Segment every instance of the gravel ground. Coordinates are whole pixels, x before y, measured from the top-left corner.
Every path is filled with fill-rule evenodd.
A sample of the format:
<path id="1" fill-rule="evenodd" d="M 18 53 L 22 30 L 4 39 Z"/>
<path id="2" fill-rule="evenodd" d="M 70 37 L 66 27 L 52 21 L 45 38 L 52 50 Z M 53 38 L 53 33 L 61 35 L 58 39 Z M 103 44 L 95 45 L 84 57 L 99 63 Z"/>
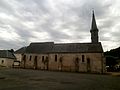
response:
<path id="1" fill-rule="evenodd" d="M 0 90 L 120 90 L 120 76 L 112 75 L 105 75 L 91 74 L 79 73 L 61 72 L 43 71 L 38 70 L 22 69 L 0 69 Z"/>

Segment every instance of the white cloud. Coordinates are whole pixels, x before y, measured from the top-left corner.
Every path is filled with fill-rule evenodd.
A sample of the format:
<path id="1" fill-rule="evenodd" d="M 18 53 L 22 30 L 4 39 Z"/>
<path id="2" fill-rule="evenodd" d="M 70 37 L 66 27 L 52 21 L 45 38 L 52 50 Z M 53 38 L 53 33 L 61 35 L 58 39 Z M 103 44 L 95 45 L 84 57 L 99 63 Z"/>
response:
<path id="1" fill-rule="evenodd" d="M 11 26 L 7 25 L 5 26 L 3 27 L 5 28 L 0 28 L 0 38 L 1 38 L 6 41 L 17 41 L 15 42 L 19 41 L 16 39 L 20 39 L 19 35 L 16 33 L 14 31 Z"/>
<path id="2" fill-rule="evenodd" d="M 118 0 L 103 0 L 105 1 L 97 0 L 10 0 L 12 1 L 6 0 L 1 0 L 0 3 L 0 42 L 3 42 L 0 46 L 0 48 L 7 49 L 12 49 L 10 48 L 16 49 L 25 45 L 27 45 L 31 42 L 51 41 L 60 42 L 90 42 L 91 38 L 90 36 L 91 16 L 91 10 L 94 8 L 98 27 L 100 32 L 99 33 L 100 40 L 103 44 L 104 50 L 108 50 L 115 47 L 119 47 L 120 38 L 119 34 L 120 22 L 119 24 L 120 18 L 120 14 L 119 10 L 120 6 L 119 5 L 120 1 Z"/>

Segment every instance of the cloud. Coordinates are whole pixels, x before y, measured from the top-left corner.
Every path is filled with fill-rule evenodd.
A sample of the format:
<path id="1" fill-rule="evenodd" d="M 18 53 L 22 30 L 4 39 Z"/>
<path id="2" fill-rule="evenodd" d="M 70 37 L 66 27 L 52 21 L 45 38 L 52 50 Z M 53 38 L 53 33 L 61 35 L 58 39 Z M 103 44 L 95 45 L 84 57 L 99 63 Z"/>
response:
<path id="1" fill-rule="evenodd" d="M 112 0 L 103 0 L 105 1 L 97 0 L 11 0 L 13 1 L 5 0 L 1 0 L 0 3 L 0 42 L 2 42 L 2 44 L 0 44 L 0 48 L 3 49 L 9 49 L 14 48 L 12 49 L 17 49 L 20 47 L 27 45 L 31 42 L 40 42 L 53 41 L 58 43 L 65 42 L 90 42 L 91 40 L 90 33 L 91 23 L 92 9 L 94 9 L 95 10 L 96 20 L 99 30 L 99 34 L 100 40 L 103 44 L 103 46 L 105 50 L 113 48 L 119 46 L 120 37 L 119 36 L 119 28 L 120 26 L 119 21 L 120 17 L 119 8 L 119 0 L 114 1 Z M 114 42 L 114 45 L 111 43 Z"/>

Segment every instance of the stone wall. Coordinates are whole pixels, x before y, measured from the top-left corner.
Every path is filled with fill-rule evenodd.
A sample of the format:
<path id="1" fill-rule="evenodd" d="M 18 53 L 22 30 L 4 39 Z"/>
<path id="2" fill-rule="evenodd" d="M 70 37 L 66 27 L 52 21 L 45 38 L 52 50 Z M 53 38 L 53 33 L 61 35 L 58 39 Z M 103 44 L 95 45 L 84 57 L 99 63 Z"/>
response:
<path id="1" fill-rule="evenodd" d="M 60 53 L 62 54 L 58 53 L 53 53 L 55 54 L 25 54 L 23 57 L 22 63 L 22 67 L 26 68 L 41 69 L 51 70 L 64 71 L 82 72 L 87 72 L 100 73 L 105 72 L 105 65 L 103 53 Z"/>
<path id="2" fill-rule="evenodd" d="M 0 58 L 0 66 L 7 67 L 12 67 L 14 60 L 15 59 L 4 58 Z"/>
<path id="3" fill-rule="evenodd" d="M 22 54 L 15 54 L 15 56 L 18 62 L 19 60 L 21 63 L 22 58 Z"/>

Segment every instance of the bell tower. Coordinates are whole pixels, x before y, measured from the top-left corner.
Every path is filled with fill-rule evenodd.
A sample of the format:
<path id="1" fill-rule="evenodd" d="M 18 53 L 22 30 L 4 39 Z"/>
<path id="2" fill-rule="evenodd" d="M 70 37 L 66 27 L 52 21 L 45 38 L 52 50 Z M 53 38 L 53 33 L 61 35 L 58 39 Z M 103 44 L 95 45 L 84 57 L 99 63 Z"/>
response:
<path id="1" fill-rule="evenodd" d="M 91 35 L 91 43 L 98 43 L 99 42 L 98 38 L 99 39 L 98 35 L 98 31 L 100 30 L 98 30 L 95 18 L 94 11 L 92 13 L 92 22 L 90 31 Z"/>

